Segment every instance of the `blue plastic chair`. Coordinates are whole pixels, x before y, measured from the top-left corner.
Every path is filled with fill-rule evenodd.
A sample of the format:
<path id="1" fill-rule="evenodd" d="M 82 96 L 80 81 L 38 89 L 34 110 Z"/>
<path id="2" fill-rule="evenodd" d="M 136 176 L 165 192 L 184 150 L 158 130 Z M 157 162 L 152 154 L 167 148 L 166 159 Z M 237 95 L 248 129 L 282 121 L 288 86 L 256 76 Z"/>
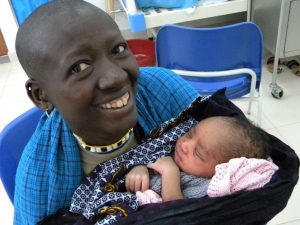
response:
<path id="1" fill-rule="evenodd" d="M 206 28 L 193 28 L 185 26 L 175 25 L 165 25 L 158 31 L 156 39 L 156 48 L 157 66 L 168 68 L 172 70 L 179 75 L 183 76 L 201 95 L 209 95 L 219 89 L 226 87 L 226 94 L 228 98 L 233 99 L 242 97 L 249 94 L 249 103 L 247 112 L 250 114 L 252 101 L 259 95 L 259 89 L 261 78 L 263 55 L 263 43 L 262 34 L 259 28 L 254 23 L 248 22 L 243 22 L 235 24 L 220 27 Z"/>
<path id="2" fill-rule="evenodd" d="M 22 114 L 18 117 L 12 121 L 4 128 L 0 134 L 0 177 L 7 193 L 12 203 L 13 203 L 14 192 L 15 184 L 15 178 L 17 166 L 25 146 L 32 135 L 35 129 L 39 119 L 43 112 L 35 107 Z"/>
<path id="3" fill-rule="evenodd" d="M 9 2 L 15 17 L 15 19 L 18 25 L 21 25 L 28 16 L 37 8 L 43 4 L 44 4 L 50 1 L 51 0 L 9 0 Z"/>

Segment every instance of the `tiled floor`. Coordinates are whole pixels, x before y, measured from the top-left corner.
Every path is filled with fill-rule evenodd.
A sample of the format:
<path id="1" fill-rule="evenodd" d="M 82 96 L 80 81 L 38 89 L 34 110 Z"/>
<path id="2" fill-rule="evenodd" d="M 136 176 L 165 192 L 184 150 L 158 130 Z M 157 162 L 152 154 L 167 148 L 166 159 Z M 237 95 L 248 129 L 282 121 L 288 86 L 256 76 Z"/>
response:
<path id="1" fill-rule="evenodd" d="M 262 105 L 263 109 L 262 122 L 262 127 L 270 133 L 278 137 L 292 147 L 300 156 L 300 77 L 295 76 L 287 68 L 283 73 L 279 75 L 277 80 L 284 90 L 284 94 L 283 98 L 279 100 L 272 97 L 268 86 L 271 81 L 271 74 L 264 69 L 264 74 L 262 82 Z M 33 106 L 27 97 L 25 91 L 24 84 L 26 77 L 17 60 L 10 63 L 0 64 L 0 131 L 11 120 L 20 114 Z M 300 225 L 300 183 L 295 188 L 286 208 L 268 223 L 268 225 Z M 6 194 L 0 182 L 0 225 L 12 225 L 13 207 L 6 195 Z M 257 105 L 254 105 L 253 110 L 256 111 Z"/>

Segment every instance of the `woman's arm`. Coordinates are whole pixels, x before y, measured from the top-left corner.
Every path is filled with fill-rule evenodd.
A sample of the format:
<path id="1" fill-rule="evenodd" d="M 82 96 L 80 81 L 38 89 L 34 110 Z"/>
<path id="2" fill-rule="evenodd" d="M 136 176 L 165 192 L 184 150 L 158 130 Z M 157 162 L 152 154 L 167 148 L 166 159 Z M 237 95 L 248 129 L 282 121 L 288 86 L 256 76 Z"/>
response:
<path id="1" fill-rule="evenodd" d="M 159 159 L 154 163 L 146 165 L 149 166 L 147 167 L 153 169 L 159 173 L 162 177 L 162 190 L 161 194 L 163 201 L 163 202 L 168 201 L 174 200 L 183 199 L 183 195 L 181 189 L 180 175 L 180 171 L 179 169 L 172 158 L 168 156 L 169 157 L 163 157 Z"/>
<path id="2" fill-rule="evenodd" d="M 158 126 L 162 123 L 175 117 L 188 106 L 195 98 L 199 96 L 198 92 L 191 87 L 190 84 L 170 70 L 164 68 L 154 67 L 146 67 L 144 68 L 140 68 L 140 75 L 138 81 L 138 90 L 136 98 L 138 114 L 138 121 L 146 134 L 150 133 L 152 129 Z"/>

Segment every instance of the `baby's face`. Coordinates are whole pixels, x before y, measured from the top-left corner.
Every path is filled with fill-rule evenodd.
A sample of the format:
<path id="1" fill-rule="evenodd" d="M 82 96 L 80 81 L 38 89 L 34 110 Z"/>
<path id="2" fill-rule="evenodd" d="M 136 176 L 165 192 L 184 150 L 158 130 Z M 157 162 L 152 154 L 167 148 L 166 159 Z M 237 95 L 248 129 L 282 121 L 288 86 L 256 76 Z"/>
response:
<path id="1" fill-rule="evenodd" d="M 214 121 L 206 121 L 204 120 L 195 126 L 187 133 L 178 140 L 175 147 L 174 160 L 181 170 L 189 174 L 196 176 L 209 178 L 213 176 L 215 172 L 215 167 L 217 163 L 217 160 L 214 155 L 216 151 L 215 146 L 215 142 L 219 132 L 220 132 L 217 125 Z"/>
<path id="2" fill-rule="evenodd" d="M 67 19 L 57 26 L 53 26 L 53 35 L 45 35 L 46 48 L 45 57 L 46 63 L 42 70 L 44 74 L 40 82 L 52 104 L 56 107 L 63 116 L 74 133 L 82 137 L 88 144 L 99 145 L 111 144 L 122 136 L 127 131 L 135 125 L 136 121 L 135 91 L 138 74 L 138 67 L 134 58 L 120 32 L 116 25 L 106 16 L 95 14 L 90 15 L 88 11 L 85 16 L 75 16 L 71 19 Z"/>

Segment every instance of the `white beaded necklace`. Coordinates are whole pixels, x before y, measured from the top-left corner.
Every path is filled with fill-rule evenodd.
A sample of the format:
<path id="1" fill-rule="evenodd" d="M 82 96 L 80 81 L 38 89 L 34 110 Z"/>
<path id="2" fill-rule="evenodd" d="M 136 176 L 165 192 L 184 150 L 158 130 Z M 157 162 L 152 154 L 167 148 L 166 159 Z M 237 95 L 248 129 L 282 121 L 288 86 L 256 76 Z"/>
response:
<path id="1" fill-rule="evenodd" d="M 133 128 L 131 128 L 123 137 L 114 143 L 109 145 L 99 146 L 94 146 L 86 144 L 82 139 L 82 138 L 73 133 L 74 136 L 77 140 L 81 147 L 90 152 L 99 153 L 107 153 L 118 149 L 124 145 L 126 143 L 133 132 Z"/>

